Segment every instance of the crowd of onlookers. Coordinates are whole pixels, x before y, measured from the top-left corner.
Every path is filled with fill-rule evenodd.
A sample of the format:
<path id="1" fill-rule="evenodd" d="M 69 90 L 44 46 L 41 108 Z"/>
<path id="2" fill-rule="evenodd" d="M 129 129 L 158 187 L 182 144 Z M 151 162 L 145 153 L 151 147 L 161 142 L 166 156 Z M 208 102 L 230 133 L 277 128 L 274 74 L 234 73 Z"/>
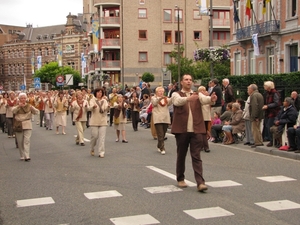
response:
<path id="1" fill-rule="evenodd" d="M 76 90 L 34 91 L 26 94 L 26 104 L 37 109 L 38 113 L 35 117 L 32 109 L 30 120 L 46 130 L 55 130 L 56 134 L 66 134 L 67 116 L 71 116 L 72 124 L 77 128 L 77 137 L 75 141 L 77 145 L 85 146 L 84 139 L 84 129 L 91 127 L 91 156 L 97 148 L 100 157 L 104 157 L 105 151 L 105 140 L 106 126 L 114 126 L 116 130 L 116 142 L 129 143 L 126 138 L 125 125 L 127 121 L 131 121 L 133 131 L 143 128 L 151 128 L 152 137 L 158 140 L 158 150 L 165 155 L 164 143 L 166 130 L 172 128 L 173 118 L 172 94 L 178 91 L 178 84 L 170 84 L 166 87 L 159 87 L 152 90 L 148 83 L 141 82 L 141 84 L 130 88 L 126 86 L 123 91 L 120 87 L 113 87 L 108 90 L 106 87 L 98 88 L 92 91 L 84 88 Z M 209 142 L 220 143 L 230 145 L 244 139 L 244 144 L 253 147 L 264 145 L 263 142 L 269 142 L 265 145 L 270 147 L 274 146 L 282 150 L 300 152 L 300 95 L 294 90 L 290 96 L 283 99 L 272 81 L 264 82 L 264 94 L 260 93 L 256 84 L 250 84 L 247 89 L 248 99 L 236 99 L 234 89 L 227 78 L 220 83 L 217 79 L 212 79 L 206 87 L 200 86 L 197 91 L 203 95 L 209 96 L 213 94 L 217 96 L 217 101 L 210 105 L 202 105 L 202 115 L 207 133 L 207 138 L 203 140 L 201 149 L 209 153 Z M 25 104 L 20 102 L 20 93 L 10 92 L 0 95 L 0 127 L 3 133 L 7 133 L 9 138 L 15 137 L 16 133 L 14 125 L 18 123 L 14 116 L 21 111 L 26 115 Z M 20 146 L 20 141 L 16 140 L 16 146 Z M 20 153 L 22 160 L 24 155 Z M 161 128 L 160 124 L 164 124 Z"/>
<path id="2" fill-rule="evenodd" d="M 253 148 L 257 146 L 264 146 L 263 142 L 268 142 L 266 146 L 271 147 L 273 146 L 282 150 L 300 152 L 300 118 L 299 114 L 300 106 L 300 97 L 298 93 L 294 91 L 282 101 L 283 97 L 275 88 L 275 84 L 271 81 L 264 82 L 264 94 L 260 93 L 256 84 L 252 84 L 248 86 L 247 91 L 249 95 L 247 99 L 235 99 L 233 88 L 230 84 L 229 79 L 223 79 L 220 85 L 216 79 L 209 81 L 208 94 L 214 92 L 218 97 L 216 104 L 211 106 L 211 126 L 208 126 L 208 140 L 216 143 L 221 142 L 226 145 L 229 145 L 237 142 L 245 137 L 246 138 L 245 145 L 249 145 Z"/>

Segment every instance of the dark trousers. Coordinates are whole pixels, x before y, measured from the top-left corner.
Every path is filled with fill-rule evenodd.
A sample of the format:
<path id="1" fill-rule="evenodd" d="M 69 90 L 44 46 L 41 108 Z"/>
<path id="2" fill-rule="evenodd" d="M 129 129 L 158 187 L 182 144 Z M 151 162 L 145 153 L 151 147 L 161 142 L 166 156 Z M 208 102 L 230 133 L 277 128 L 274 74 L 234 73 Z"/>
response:
<path id="1" fill-rule="evenodd" d="M 5 128 L 6 114 L 0 114 L 0 127 L 3 133 L 5 132 Z"/>
<path id="2" fill-rule="evenodd" d="M 111 126 L 113 122 L 114 112 L 114 108 L 110 108 L 110 121 L 109 119 L 110 124 Z"/>
<path id="3" fill-rule="evenodd" d="M 300 150 L 300 128 L 294 129 L 293 127 L 289 127 L 291 128 L 288 128 L 287 133 L 289 145 L 290 147 L 296 149 Z"/>
<path id="4" fill-rule="evenodd" d="M 40 127 L 44 126 L 43 125 L 44 117 L 44 110 L 41 110 L 39 111 L 40 115 L 39 113 L 40 123 Z"/>
<path id="5" fill-rule="evenodd" d="M 132 126 L 135 132 L 136 131 L 138 130 L 137 126 L 138 127 L 139 116 L 139 112 L 137 111 L 133 111 L 131 112 L 132 122 Z"/>
<path id="6" fill-rule="evenodd" d="M 8 136 L 12 136 L 13 134 L 13 118 L 6 118 L 6 123 L 8 134 Z"/>
<path id="7" fill-rule="evenodd" d="M 270 141 L 274 140 L 273 139 L 272 134 L 270 130 L 270 129 L 274 124 L 275 119 L 274 117 L 270 118 L 266 118 L 268 117 L 264 118 L 263 131 L 263 139 Z"/>
<path id="8" fill-rule="evenodd" d="M 194 171 L 194 175 L 197 185 L 198 186 L 205 183 L 205 181 L 203 177 L 203 173 L 202 162 L 200 154 L 202 143 L 201 144 L 202 136 L 204 134 L 196 134 L 191 132 L 187 132 L 189 133 L 175 134 L 175 135 L 177 147 L 177 154 L 176 171 L 177 181 L 183 181 L 185 178 L 184 171 L 185 173 L 185 164 L 187 152 L 189 147 L 190 147 L 190 152 L 192 160 L 192 166 Z"/>
<path id="9" fill-rule="evenodd" d="M 157 148 L 161 150 L 161 151 L 165 150 L 164 141 L 165 136 L 168 126 L 168 124 L 166 123 L 158 123 L 154 125 L 156 130 L 158 143 L 157 144 Z"/>
<path id="10" fill-rule="evenodd" d="M 86 125 L 87 129 L 89 126 L 89 122 L 91 115 L 92 112 L 90 111 L 87 112 L 87 118 Z"/>
<path id="11" fill-rule="evenodd" d="M 218 140 L 220 139 L 219 135 L 222 131 L 222 127 L 224 126 L 221 125 L 212 125 L 211 128 L 211 136 L 215 138 L 215 140 L 219 141 Z"/>

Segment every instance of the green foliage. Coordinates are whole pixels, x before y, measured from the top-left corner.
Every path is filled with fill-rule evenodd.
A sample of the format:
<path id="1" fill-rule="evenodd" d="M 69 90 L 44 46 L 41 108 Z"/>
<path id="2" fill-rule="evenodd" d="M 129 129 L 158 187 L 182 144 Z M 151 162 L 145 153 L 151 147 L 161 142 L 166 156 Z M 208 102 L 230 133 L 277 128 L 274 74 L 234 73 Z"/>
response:
<path id="1" fill-rule="evenodd" d="M 75 84 L 69 87 L 72 88 L 76 88 L 78 87 L 78 83 L 82 82 L 82 79 L 78 71 L 74 70 L 70 67 L 69 66 L 59 67 L 57 62 L 51 62 L 42 66 L 40 70 L 35 71 L 34 77 L 38 77 L 41 79 L 41 83 L 49 83 L 53 85 L 54 86 L 56 86 L 56 77 L 60 75 L 71 74 L 73 74 L 73 84 Z"/>
<path id="2" fill-rule="evenodd" d="M 142 79 L 143 81 L 147 83 L 152 82 L 153 82 L 155 78 L 153 74 L 149 72 L 145 72 L 144 74 L 143 72 Z"/>
<path id="3" fill-rule="evenodd" d="M 288 73 L 269 75 L 271 74 L 256 74 L 252 75 L 234 76 L 214 76 L 221 82 L 223 78 L 228 78 L 235 92 L 236 98 L 241 98 L 245 100 L 248 96 L 247 91 L 247 87 L 251 84 L 256 84 L 258 87 L 260 92 L 264 94 L 264 90 L 263 86 L 265 81 L 273 81 L 276 89 L 282 93 L 282 98 L 289 96 L 291 92 L 295 90 L 299 93 L 300 91 L 299 83 L 300 77 L 300 71 L 296 72 Z M 208 77 L 204 77 L 206 78 L 202 78 L 202 85 L 207 86 L 209 81 L 212 80 Z"/>

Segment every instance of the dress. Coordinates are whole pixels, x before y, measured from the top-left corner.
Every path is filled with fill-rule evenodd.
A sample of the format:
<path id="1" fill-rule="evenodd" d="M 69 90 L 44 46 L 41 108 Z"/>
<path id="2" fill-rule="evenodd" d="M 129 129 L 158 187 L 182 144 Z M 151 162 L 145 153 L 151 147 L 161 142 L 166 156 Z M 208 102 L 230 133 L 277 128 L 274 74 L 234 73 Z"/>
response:
<path id="1" fill-rule="evenodd" d="M 56 127 L 60 126 L 64 126 L 65 127 L 67 122 L 66 121 L 66 112 L 68 108 L 68 101 L 65 97 L 61 99 L 61 98 L 58 97 L 54 102 L 54 106 L 56 110 L 55 111 L 55 123 Z"/>

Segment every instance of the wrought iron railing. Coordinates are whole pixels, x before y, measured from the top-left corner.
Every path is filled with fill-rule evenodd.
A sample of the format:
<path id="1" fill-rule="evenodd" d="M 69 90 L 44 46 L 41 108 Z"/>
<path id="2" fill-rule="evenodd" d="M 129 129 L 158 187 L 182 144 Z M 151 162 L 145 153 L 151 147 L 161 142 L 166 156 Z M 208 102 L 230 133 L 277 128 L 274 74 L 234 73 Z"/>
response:
<path id="1" fill-rule="evenodd" d="M 276 20 L 273 20 L 258 24 L 257 24 L 239 29 L 237 29 L 236 35 L 236 39 L 239 40 L 252 38 L 252 35 L 256 33 L 258 33 L 258 37 L 259 36 L 272 33 L 278 33 L 280 30 L 280 21 Z"/>

